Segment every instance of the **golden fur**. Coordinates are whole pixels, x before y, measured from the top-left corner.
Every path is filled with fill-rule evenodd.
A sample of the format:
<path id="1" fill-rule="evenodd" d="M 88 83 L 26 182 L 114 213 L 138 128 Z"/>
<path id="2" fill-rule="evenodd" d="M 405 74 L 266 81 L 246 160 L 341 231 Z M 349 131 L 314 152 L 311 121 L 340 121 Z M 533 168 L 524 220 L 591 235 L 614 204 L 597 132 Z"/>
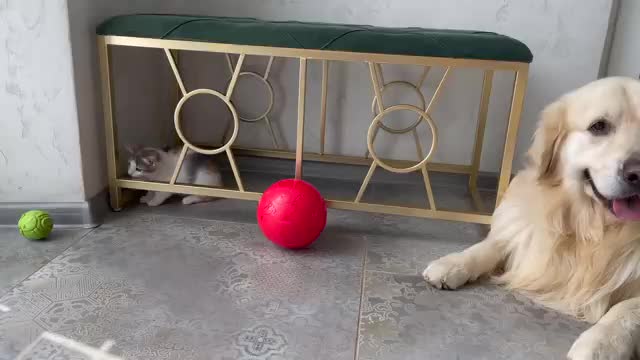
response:
<path id="1" fill-rule="evenodd" d="M 495 212 L 487 239 L 462 252 L 448 255 L 431 263 L 424 273 L 425 279 L 435 287 L 453 289 L 484 275 L 494 275 L 494 279 L 508 288 L 525 293 L 542 304 L 596 324 L 578 339 L 569 352 L 570 359 L 630 359 L 640 336 L 640 222 L 619 220 L 595 193 L 596 188 L 606 199 L 614 199 L 623 190 L 618 183 L 620 164 L 630 157 L 640 155 L 640 81 L 624 78 L 609 78 L 597 81 L 564 96 L 544 110 L 529 153 L 529 163 L 514 178 L 503 200 Z M 594 136 L 588 132 L 590 123 L 599 118 L 607 119 L 615 130 L 606 136 Z M 594 181 L 592 186 L 585 179 L 586 170 Z"/>

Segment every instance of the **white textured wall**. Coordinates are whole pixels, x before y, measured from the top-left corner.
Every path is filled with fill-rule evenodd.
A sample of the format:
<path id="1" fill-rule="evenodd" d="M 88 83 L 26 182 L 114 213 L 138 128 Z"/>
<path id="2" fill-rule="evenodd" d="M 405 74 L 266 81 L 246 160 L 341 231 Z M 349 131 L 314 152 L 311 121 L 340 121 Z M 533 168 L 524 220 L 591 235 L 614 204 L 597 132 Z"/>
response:
<path id="1" fill-rule="evenodd" d="M 640 41 L 638 41 L 638 36 L 640 32 L 640 1 L 634 0 L 621 0 L 617 24 L 615 29 L 608 69 L 608 75 L 615 76 L 628 76 L 640 78 Z"/>
<path id="2" fill-rule="evenodd" d="M 605 40 L 612 0 L 579 1 L 456 0 L 452 1 L 420 0 L 395 2 L 387 0 L 322 1 L 302 0 L 237 0 L 233 1 L 162 1 L 161 11 L 201 14 L 260 17 L 265 19 L 337 22 L 395 26 L 413 26 L 443 28 L 462 28 L 495 31 L 520 39 L 532 49 L 534 56 L 524 114 L 518 143 L 517 166 L 523 162 L 523 154 L 530 142 L 538 112 L 548 103 L 561 94 L 596 78 Z M 329 104 L 329 137 L 340 141 L 329 141 L 328 151 L 359 156 L 365 149 L 365 133 L 370 121 L 371 90 L 366 66 L 353 64 L 332 67 Z M 443 137 L 434 160 L 458 163 L 469 163 L 482 73 L 472 70 L 454 71 L 451 82 L 433 113 Z M 484 170 L 495 170 L 499 167 L 512 76 L 499 72 L 496 81 L 482 165 Z M 274 71 L 279 103 L 274 110 L 274 118 L 289 145 L 293 145 L 295 137 L 297 62 L 277 61 Z M 187 75 L 187 86 L 221 86 L 223 82 L 214 78 L 227 75 L 220 58 L 210 56 L 186 61 L 200 65 Z M 308 149 L 317 149 L 318 133 L 320 66 L 316 61 L 310 65 L 307 117 L 309 121 L 307 137 Z M 218 137 L 221 119 L 216 114 L 217 106 L 210 106 L 208 113 L 204 107 L 205 100 L 185 113 L 193 122 L 201 123 L 194 132 L 202 140 Z M 384 154 L 396 157 L 411 157 L 415 151 L 409 137 L 394 138 L 386 136 L 379 147 Z M 246 145 L 271 146 L 262 125 L 243 126 L 239 142 Z M 411 80 L 417 77 L 418 70 L 391 69 L 385 78 Z M 428 94 L 432 92 L 436 84 L 435 71 L 422 89 Z M 256 91 L 248 89 L 249 98 L 256 99 Z"/>
<path id="3" fill-rule="evenodd" d="M 155 8 L 153 0 L 123 0 L 101 1 L 68 0 L 69 13 L 77 103 L 79 130 L 82 161 L 82 174 L 85 187 L 85 198 L 89 199 L 104 189 L 106 185 L 106 174 L 104 140 L 104 132 L 95 30 L 98 24 L 111 16 L 139 12 L 153 12 Z M 116 118 L 125 120 L 119 122 L 120 137 L 127 142 L 144 142 L 150 139 L 167 139 L 169 113 L 166 106 L 168 99 L 162 89 L 168 89 L 171 85 L 149 75 L 156 73 L 165 64 L 157 64 L 162 58 L 153 53 L 136 51 L 126 53 L 123 58 L 117 48 L 113 55 L 115 64 L 113 75 L 115 83 L 123 86 L 116 92 L 115 101 L 117 105 Z M 135 91 L 135 84 L 147 85 L 145 90 Z"/>
<path id="4" fill-rule="evenodd" d="M 82 201 L 84 197 L 76 110 L 66 0 L 30 0 L 26 1 L 0 1 L 0 202 L 65 202 Z"/>
<path id="5" fill-rule="evenodd" d="M 0 178 L 0 201 L 77 201 L 91 197 L 105 186 L 103 135 L 94 40 L 94 26 L 108 16 L 136 12 L 164 12 L 262 17 L 266 19 L 363 23 L 387 26 L 413 26 L 491 30 L 516 37 L 529 45 L 535 55 L 518 148 L 518 163 L 529 142 L 537 114 L 544 105 L 562 93 L 595 78 L 601 57 L 611 0 L 578 1 L 457 0 L 453 1 L 417 0 L 394 2 L 387 0 L 363 1 L 262 0 L 210 1 L 137 0 L 133 1 L 30 0 L 0 2 L 0 46 L 6 46 L 6 56 L 0 56 Z M 171 122 L 169 95 L 170 74 L 160 52 L 128 50 L 115 53 L 116 65 L 125 69 L 115 74 L 120 87 L 118 111 L 121 135 L 127 141 L 165 142 Z M 369 124 L 370 87 L 366 68 L 362 65 L 332 66 L 329 105 L 329 150 L 346 154 L 361 154 L 365 147 L 363 134 Z M 481 75 L 476 70 L 454 73 L 451 84 L 433 115 L 441 128 L 442 142 L 435 160 L 468 163 Z M 295 126 L 295 92 L 297 64 L 291 61 L 278 61 L 273 68 L 278 103 L 274 111 L 274 120 L 285 135 L 285 142 L 292 146 Z M 499 162 L 511 77 L 499 73 L 497 77 L 483 165 L 484 170 L 495 170 Z M 188 86 L 221 86 L 226 69 L 218 56 L 187 56 L 184 62 L 201 64 L 197 71 L 186 74 Z M 308 132 L 307 145 L 317 149 L 320 74 L 318 64 L 312 62 L 309 75 Z M 185 113 L 189 123 L 206 121 L 207 138 L 219 138 L 220 106 L 207 105 L 207 98 L 186 106 Z M 243 126 L 240 143 L 269 146 L 269 141 L 261 126 Z M 398 157 L 413 154 L 410 144 L 400 144 L 392 151 L 387 138 L 386 152 Z M 392 69 L 387 79 L 413 79 L 418 69 L 403 70 Z M 429 94 L 436 79 L 432 77 L 423 88 Z M 202 110 L 206 105 L 212 108 L 210 117 Z M 153 76 L 156 70 L 165 71 L 163 76 Z M 250 59 L 248 64 L 256 64 L 260 59 Z M 240 91 L 250 87 L 240 85 Z"/>

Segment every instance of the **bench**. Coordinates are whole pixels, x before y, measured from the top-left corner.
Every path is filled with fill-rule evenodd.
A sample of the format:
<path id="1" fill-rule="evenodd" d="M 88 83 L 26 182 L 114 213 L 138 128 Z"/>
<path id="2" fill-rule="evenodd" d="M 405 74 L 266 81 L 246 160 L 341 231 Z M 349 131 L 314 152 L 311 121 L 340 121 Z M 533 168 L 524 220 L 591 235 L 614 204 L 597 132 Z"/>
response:
<path id="1" fill-rule="evenodd" d="M 525 95 L 529 64 L 533 57 L 527 46 L 518 40 L 491 32 L 413 28 L 387 28 L 368 26 L 298 22 L 280 22 L 241 18 L 141 14 L 114 17 L 99 25 L 97 29 L 107 147 L 107 159 L 111 208 L 120 209 L 123 205 L 122 189 L 152 190 L 259 201 L 261 193 L 245 189 L 235 158 L 235 154 L 295 159 L 295 177 L 303 177 L 303 160 L 319 161 L 370 166 L 356 197 L 352 201 L 327 199 L 327 205 L 333 208 L 483 223 L 490 222 L 490 212 L 479 209 L 472 211 L 454 211 L 439 209 L 433 192 L 429 175 L 431 171 L 449 172 L 468 175 L 469 193 L 476 199 L 481 156 L 494 73 L 498 70 L 514 71 L 514 85 L 497 190 L 497 202 L 503 196 L 510 179 L 518 128 Z M 237 189 L 219 189 L 176 183 L 181 163 L 176 168 L 172 178 L 168 183 L 146 182 L 123 177 L 118 166 L 118 150 L 112 98 L 110 47 L 123 46 L 163 49 L 181 92 L 174 116 L 176 132 L 182 143 L 181 160 L 189 150 L 211 155 L 226 153 L 237 184 Z M 362 158 L 329 154 L 324 152 L 326 125 L 328 66 L 331 61 L 364 62 L 367 66 L 372 88 L 373 113 L 366 139 L 368 151 Z M 460 68 L 477 68 L 483 71 L 483 84 L 471 164 L 465 165 L 432 163 L 430 159 L 438 143 L 437 125 L 430 114 L 451 72 Z M 273 88 L 269 82 L 269 74 L 273 60 L 278 57 L 296 58 L 299 62 L 298 111 L 296 145 L 294 152 L 280 149 L 268 116 L 271 106 L 260 116 L 251 119 L 239 116 L 230 98 L 238 80 L 243 76 L 255 76 L 265 83 L 273 102 Z M 213 149 L 198 146 L 185 137 L 181 127 L 180 110 L 188 99 L 197 94 L 208 94 L 217 97 L 227 105 L 234 118 L 222 145 Z M 410 207 L 363 202 L 363 196 L 375 171 L 379 167 L 394 173 L 418 172 L 423 176 L 427 200 L 425 207 Z M 186 89 L 180 74 L 178 55 L 182 50 L 226 53 L 231 79 L 225 93 L 209 89 Z M 320 136 L 320 153 L 304 152 L 304 133 L 307 80 L 307 65 L 309 61 L 320 61 L 322 65 Z M 413 132 L 418 154 L 422 160 L 416 161 L 383 159 L 376 154 L 373 144 L 380 130 L 398 134 Z M 265 121 L 273 139 L 274 149 L 238 149 L 234 147 L 240 121 Z M 418 65 L 423 67 L 422 75 L 415 83 L 404 81 L 384 82 L 382 64 Z M 421 99 L 419 106 L 406 104 L 384 105 L 382 94 L 392 84 L 399 84 L 417 93 Z M 385 125 L 382 120 L 388 113 L 405 109 L 416 113 L 418 119 L 410 126 L 400 129 Z M 445 71 L 429 102 L 420 89 L 431 67 L 443 67 Z M 264 74 L 242 71 L 245 56 L 267 56 L 269 60 Z M 431 131 L 431 143 L 425 154 L 415 128 L 424 122 Z M 234 65 L 230 54 L 239 56 Z"/>

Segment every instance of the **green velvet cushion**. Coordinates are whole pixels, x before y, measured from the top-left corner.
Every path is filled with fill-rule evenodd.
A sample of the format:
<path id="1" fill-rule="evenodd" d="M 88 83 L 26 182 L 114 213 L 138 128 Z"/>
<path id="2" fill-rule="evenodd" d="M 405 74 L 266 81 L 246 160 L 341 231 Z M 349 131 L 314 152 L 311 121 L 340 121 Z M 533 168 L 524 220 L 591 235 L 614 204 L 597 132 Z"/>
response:
<path id="1" fill-rule="evenodd" d="M 458 30 L 445 30 L 414 28 L 387 28 L 368 26 L 296 22 L 281 22 L 265 21 L 249 18 L 203 17 L 168 15 L 127 15 L 111 18 L 98 26 L 97 34 L 161 39 L 188 40 L 232 44 L 307 49 L 440 57 L 525 62 L 532 62 L 532 54 L 526 45 L 519 41 L 509 37 L 490 32 Z"/>

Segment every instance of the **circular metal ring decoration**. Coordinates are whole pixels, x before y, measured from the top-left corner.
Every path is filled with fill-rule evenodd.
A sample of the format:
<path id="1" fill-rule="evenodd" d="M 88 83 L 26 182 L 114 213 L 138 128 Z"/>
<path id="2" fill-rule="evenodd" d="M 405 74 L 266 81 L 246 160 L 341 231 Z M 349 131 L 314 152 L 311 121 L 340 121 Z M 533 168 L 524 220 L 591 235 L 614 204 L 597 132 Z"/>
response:
<path id="1" fill-rule="evenodd" d="M 239 114 L 239 119 L 245 122 L 256 122 L 266 117 L 271 111 L 273 107 L 274 103 L 274 93 L 273 88 L 269 82 L 262 76 L 254 72 L 240 72 L 238 75 L 238 81 L 243 77 L 252 77 L 259 80 L 264 86 L 267 90 L 269 103 L 265 111 L 259 115 L 255 117 L 246 117 Z"/>
<path id="2" fill-rule="evenodd" d="M 403 87 L 411 89 L 418 95 L 419 102 L 420 104 L 419 108 L 424 110 L 426 106 L 426 102 L 424 96 L 419 88 L 417 88 L 414 84 L 407 81 L 392 81 L 382 86 L 380 93 L 382 95 L 388 88 L 395 87 Z M 402 134 L 412 130 L 420 124 L 421 120 L 421 116 L 418 117 L 415 122 L 411 125 L 405 128 L 401 129 L 395 129 L 384 124 L 385 123 L 380 122 L 380 128 L 390 133 L 397 134 Z M 377 98 L 374 94 L 372 105 L 372 113 L 377 116 L 377 108 L 376 104 Z M 426 116 L 430 118 L 428 114 Z"/>
<path id="3" fill-rule="evenodd" d="M 389 171 L 397 173 L 408 173 L 418 170 L 425 165 L 432 155 L 437 145 L 438 140 L 437 127 L 431 118 L 421 109 L 413 105 L 402 104 L 389 107 L 383 110 L 383 112 L 375 116 L 368 130 L 367 139 L 367 146 L 370 154 L 376 164 Z M 420 162 L 410 167 L 404 168 L 395 168 L 383 162 L 376 154 L 373 145 L 373 137 L 377 126 L 382 126 L 382 118 L 386 115 L 394 111 L 398 111 L 400 110 L 407 110 L 415 112 L 419 117 L 419 121 L 425 121 L 429 126 L 433 136 L 431 146 L 428 152 Z"/>
<path id="4" fill-rule="evenodd" d="M 201 154 L 212 155 L 220 153 L 229 149 L 237 137 L 239 129 L 239 118 L 235 108 L 231 102 L 222 94 L 216 91 L 209 89 L 196 89 L 184 95 L 177 104 L 174 114 L 174 122 L 176 131 L 183 143 L 193 150 Z M 194 95 L 206 94 L 215 96 L 224 102 L 232 113 L 234 129 L 232 134 L 228 141 L 221 147 L 216 149 L 204 149 L 192 144 L 187 140 L 182 131 L 180 121 L 181 121 L 180 112 L 185 102 Z"/>

